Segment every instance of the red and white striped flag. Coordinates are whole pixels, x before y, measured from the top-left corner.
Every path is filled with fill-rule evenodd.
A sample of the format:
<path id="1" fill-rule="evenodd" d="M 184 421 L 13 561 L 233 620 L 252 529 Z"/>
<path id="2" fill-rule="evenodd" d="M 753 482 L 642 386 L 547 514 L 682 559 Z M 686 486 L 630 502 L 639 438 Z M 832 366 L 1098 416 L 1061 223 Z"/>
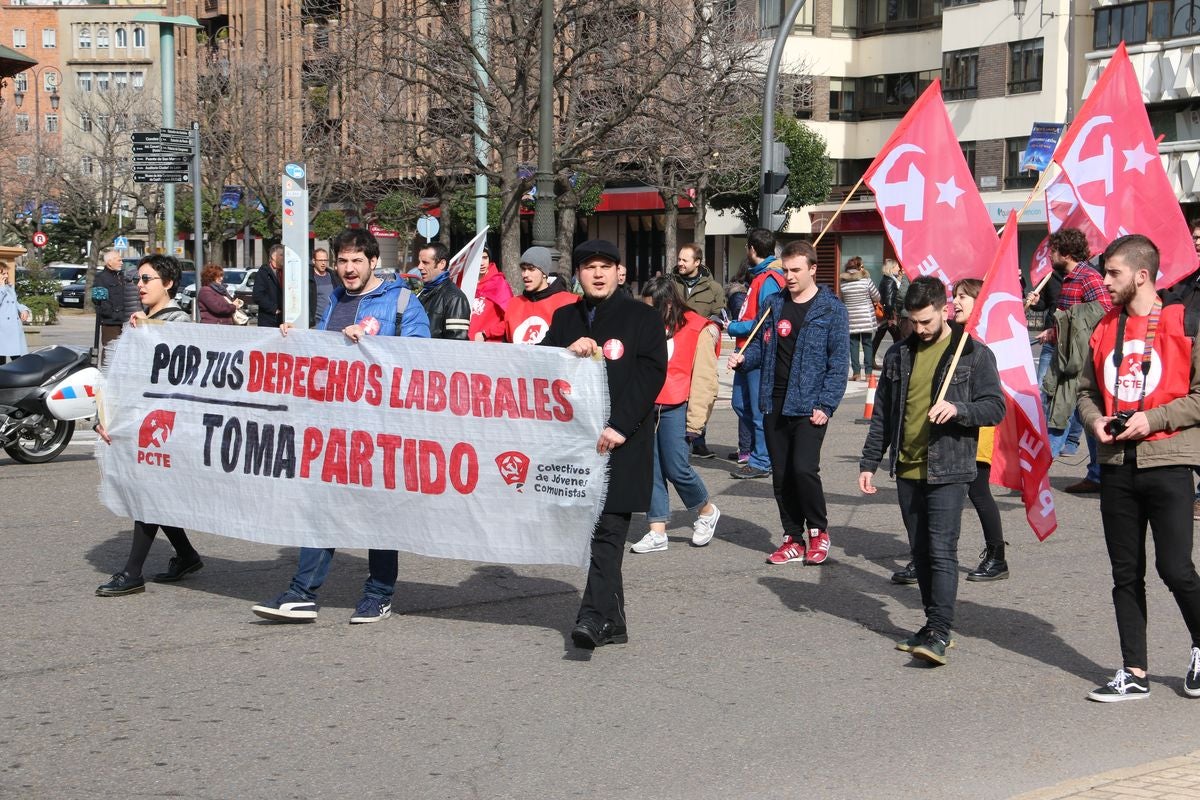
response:
<path id="1" fill-rule="evenodd" d="M 1011 212 L 994 259 L 986 274 L 983 287 L 965 329 L 986 344 L 995 356 L 1007 407 L 1004 420 L 996 427 L 992 461 L 991 482 L 1022 493 L 1028 522 L 1039 540 L 1045 540 L 1057 527 L 1054 498 L 1047 476 L 1052 462 L 1045 416 L 1030 347 L 1019 276 L 1016 214 Z"/>

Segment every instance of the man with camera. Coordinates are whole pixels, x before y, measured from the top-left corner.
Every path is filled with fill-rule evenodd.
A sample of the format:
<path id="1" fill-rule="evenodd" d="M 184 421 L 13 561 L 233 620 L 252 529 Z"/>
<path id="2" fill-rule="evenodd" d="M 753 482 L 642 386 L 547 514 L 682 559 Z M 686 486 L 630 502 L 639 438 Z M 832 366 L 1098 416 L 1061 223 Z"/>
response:
<path id="1" fill-rule="evenodd" d="M 1089 340 L 1091 354 L 1080 380 L 1078 410 L 1085 427 L 1099 442 L 1101 518 L 1113 576 L 1112 592 L 1123 661 L 1114 678 L 1087 695 L 1092 701 L 1113 702 L 1146 697 L 1149 693 L 1146 634 L 1145 539 L 1148 522 L 1154 543 L 1156 569 L 1178 604 L 1191 638 L 1189 663 L 1184 680 L 1184 693 L 1200 698 L 1200 580 L 1192 562 L 1192 465 L 1200 463 L 1200 349 L 1182 304 L 1163 305 L 1153 284 L 1159 269 L 1159 251 L 1147 237 L 1135 234 L 1116 238 L 1106 249 L 1104 283 L 1115 305 L 1100 321 Z"/>

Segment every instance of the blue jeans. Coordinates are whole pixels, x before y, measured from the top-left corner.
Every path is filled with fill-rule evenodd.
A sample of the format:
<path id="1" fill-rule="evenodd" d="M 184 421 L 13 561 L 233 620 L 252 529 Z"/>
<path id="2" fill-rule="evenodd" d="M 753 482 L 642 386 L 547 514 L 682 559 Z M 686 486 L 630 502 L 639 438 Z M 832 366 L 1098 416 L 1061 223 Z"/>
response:
<path id="1" fill-rule="evenodd" d="M 289 590 L 311 602 L 315 602 L 317 598 L 316 592 L 323 583 L 328 574 L 335 551 L 335 548 L 311 548 L 305 547 L 300 549 L 298 568 L 290 583 Z M 370 549 L 368 553 L 369 576 L 363 587 L 363 595 L 387 601 L 392 598 L 398 574 L 398 551 Z"/>
<path id="2" fill-rule="evenodd" d="M 647 518 L 648 522 L 667 522 L 670 517 L 670 503 L 667 480 L 673 485 L 687 509 L 694 512 L 706 505 L 709 497 L 706 487 L 689 462 L 689 450 L 686 438 L 687 403 L 674 406 L 657 406 L 656 446 L 654 450 L 654 460 L 652 493 Z"/>
<path id="3" fill-rule="evenodd" d="M 854 374 L 864 373 L 868 376 L 872 374 L 874 366 L 874 351 L 873 342 L 874 332 L 850 333 L 850 359 L 851 369 Z M 860 363 L 859 354 L 860 346 L 862 351 L 862 359 Z"/>
<path id="4" fill-rule="evenodd" d="M 1050 396 L 1041 391 L 1045 375 L 1047 373 L 1056 353 L 1056 346 L 1051 344 L 1042 344 L 1039 351 L 1036 376 L 1038 389 L 1041 394 L 1043 405 L 1044 413 L 1048 416 L 1050 412 Z"/>
<path id="5" fill-rule="evenodd" d="M 1069 440 L 1078 443 L 1081 432 L 1085 436 L 1089 453 L 1089 461 L 1085 478 L 1098 484 L 1100 480 L 1100 469 L 1097 458 L 1097 444 L 1093 436 L 1084 431 L 1077 410 L 1072 416 L 1067 429 L 1052 429 L 1048 431 L 1052 457 L 1057 459 Z"/>
<path id="6" fill-rule="evenodd" d="M 928 628 L 948 640 L 953 624 L 958 578 L 957 546 L 960 533 L 961 518 L 968 487 L 967 483 L 931 484 L 926 481 L 897 478 L 896 485 L 901 514 L 907 531 Z"/>
<path id="7" fill-rule="evenodd" d="M 763 422 L 763 413 L 759 401 L 759 393 L 761 373 L 761 368 L 753 370 L 739 370 L 735 372 L 733 388 L 732 406 L 739 419 L 739 452 L 750 452 L 749 466 L 761 470 L 771 470 L 771 464 L 765 441 Z M 743 426 L 746 438 L 743 445 Z"/>

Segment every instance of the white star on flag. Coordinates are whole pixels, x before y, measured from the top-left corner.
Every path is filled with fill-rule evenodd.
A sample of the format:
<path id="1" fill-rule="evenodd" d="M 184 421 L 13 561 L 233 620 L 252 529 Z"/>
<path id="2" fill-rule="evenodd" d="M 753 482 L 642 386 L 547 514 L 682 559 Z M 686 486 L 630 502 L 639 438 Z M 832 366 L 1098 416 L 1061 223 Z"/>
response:
<path id="1" fill-rule="evenodd" d="M 942 183 L 934 182 L 938 189 L 938 194 L 937 203 L 944 203 L 948 205 L 952 208 L 956 208 L 956 203 L 959 196 L 965 194 L 965 190 L 959 189 L 956 185 L 954 176 L 951 176 L 946 182 Z"/>
<path id="2" fill-rule="evenodd" d="M 1146 151 L 1146 147 L 1144 143 L 1139 143 L 1136 148 L 1129 150 L 1123 150 L 1126 160 L 1124 171 L 1128 171 L 1135 169 L 1144 176 L 1147 164 L 1155 159 L 1155 156 Z"/>

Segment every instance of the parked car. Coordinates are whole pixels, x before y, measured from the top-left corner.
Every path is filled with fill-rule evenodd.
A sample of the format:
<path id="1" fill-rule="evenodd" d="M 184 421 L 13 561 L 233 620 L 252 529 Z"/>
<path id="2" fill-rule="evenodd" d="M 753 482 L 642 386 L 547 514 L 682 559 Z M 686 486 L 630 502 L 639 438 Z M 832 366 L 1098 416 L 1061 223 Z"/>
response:
<path id="1" fill-rule="evenodd" d="M 78 281 L 82 281 L 86 276 L 87 269 L 86 265 L 82 265 L 59 263 L 49 264 L 47 268 L 63 288 Z"/>
<path id="2" fill-rule="evenodd" d="M 85 298 L 86 284 L 84 279 L 80 279 L 63 287 L 56 295 L 57 304 L 61 307 L 70 307 L 83 309 L 85 306 Z"/>

